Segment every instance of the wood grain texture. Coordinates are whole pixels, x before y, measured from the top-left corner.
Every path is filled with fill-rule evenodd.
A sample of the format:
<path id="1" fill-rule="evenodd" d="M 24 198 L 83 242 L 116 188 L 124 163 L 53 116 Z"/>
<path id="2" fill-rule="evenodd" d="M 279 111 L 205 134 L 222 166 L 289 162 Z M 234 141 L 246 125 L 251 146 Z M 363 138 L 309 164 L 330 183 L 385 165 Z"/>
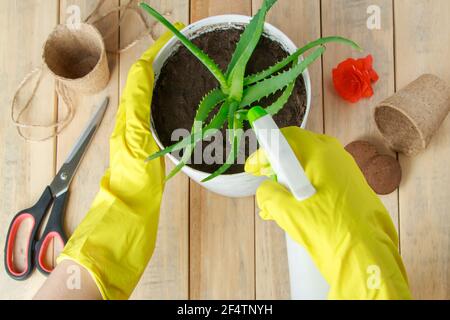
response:
<path id="1" fill-rule="evenodd" d="M 139 300 L 149 299 L 160 300 L 185 300 L 189 299 L 189 179 L 183 175 L 179 175 L 166 185 L 161 209 L 159 226 L 155 250 L 152 258 L 145 272 L 131 298 Z M 175 166 L 166 159 L 167 173 Z"/>
<path id="2" fill-rule="evenodd" d="M 393 12 L 391 0 L 360 0 L 356 1 L 334 0 L 322 0 L 322 28 L 323 36 L 338 35 L 350 38 L 365 48 L 363 53 L 358 52 L 347 46 L 336 44 L 327 46 L 328 49 L 324 56 L 323 70 L 324 74 L 324 97 L 325 109 L 324 113 L 325 133 L 336 137 L 345 145 L 355 140 L 362 139 L 368 140 L 376 144 L 381 152 L 389 153 L 377 132 L 372 115 L 373 109 L 377 103 L 394 93 L 395 86 L 393 40 L 394 35 L 393 28 Z M 361 58 L 369 54 L 374 57 L 374 68 L 379 73 L 380 79 L 374 86 L 375 95 L 371 98 L 362 101 L 354 105 L 349 104 L 338 97 L 334 90 L 331 78 L 332 69 L 349 57 Z M 381 30 L 369 30 L 367 26 L 367 8 L 372 5 L 379 6 L 381 14 Z M 398 228 L 398 191 L 381 198 Z"/>
<path id="3" fill-rule="evenodd" d="M 189 179 L 184 174 L 179 174 L 166 184 L 160 215 L 159 229 L 155 251 L 150 263 L 131 299 L 164 299 L 168 300 L 181 299 L 188 299 L 189 290 Z M 167 30 L 160 25 L 148 18 L 147 25 L 155 25 L 150 36 L 144 41 L 139 42 L 136 46 L 120 55 L 120 88 L 121 92 L 126 82 L 128 71 L 132 65 L 140 56 L 154 41 L 152 37 L 156 39 Z M 187 25 L 189 21 L 189 0 L 172 0 L 168 1 L 156 0 L 147 2 L 153 7 L 166 15 L 169 20 L 173 22 L 180 21 Z M 129 10 L 124 18 L 121 28 L 121 48 L 133 41 L 142 31 L 144 26 L 136 23 L 137 16 L 135 12 Z M 166 160 L 168 172 L 173 166 L 170 161 Z M 129 0 L 122 0 L 124 4 Z"/>
<path id="4" fill-rule="evenodd" d="M 256 277 L 256 299 L 289 299 L 290 293 L 285 234 L 274 222 L 265 222 L 257 216 L 255 223 Z M 280 0 L 271 10 L 266 21 L 282 31 L 299 47 L 320 37 L 321 32 L 320 5 L 320 0 Z M 308 122 L 308 128 L 313 131 L 323 133 L 322 83 L 322 74 L 321 61 L 313 64 L 309 69 L 312 87 L 311 113 Z M 263 0 L 253 0 L 253 13 L 260 8 Z M 260 209 L 256 207 L 257 214 Z"/>
<path id="5" fill-rule="evenodd" d="M 312 130 L 337 136 L 344 143 L 360 138 L 367 138 L 382 147 L 383 143 L 374 128 L 371 111 L 377 103 L 425 72 L 434 73 L 450 83 L 450 23 L 447 16 L 450 11 L 450 2 L 445 0 L 280 0 L 269 15 L 268 21 L 285 32 L 298 45 L 317 38 L 321 32 L 324 36 L 337 34 L 349 37 L 359 42 L 367 51 L 361 54 L 339 45 L 329 45 L 323 60 L 323 106 L 322 101 L 322 65 L 316 62 L 310 69 L 313 89 L 312 112 L 308 127 Z M 132 298 L 139 299 L 251 299 L 288 298 L 289 293 L 284 238 L 284 234 L 273 224 L 261 221 L 255 214 L 256 209 L 254 199 L 228 199 L 209 193 L 180 173 L 166 188 L 155 254 Z M 112 73 L 110 84 L 104 92 L 93 97 L 77 97 L 77 115 L 61 136 L 45 143 L 27 143 L 19 138 L 9 118 L 9 104 L 14 90 L 25 74 L 41 63 L 42 44 L 55 25 L 66 18 L 66 7 L 71 4 L 79 5 L 85 18 L 98 1 L 86 0 L 0 0 L 0 36 L 5 45 L 0 49 L 0 105 L 4 114 L 0 119 L 0 194 L 2 198 L 0 218 L 0 241 L 3 246 L 9 221 L 17 211 L 33 204 L 51 180 L 85 125 L 95 107 L 108 95 L 112 98 L 108 112 L 73 182 L 65 227 L 70 234 L 86 214 L 97 192 L 100 179 L 108 165 L 109 151 L 109 137 L 113 129 L 120 93 L 125 82 L 128 69 L 153 40 L 149 39 L 126 53 L 109 57 Z M 413 158 L 399 156 L 404 174 L 400 192 L 382 198 L 399 229 L 401 249 L 414 297 L 421 299 L 450 299 L 450 293 L 450 199 L 450 171 L 448 165 L 450 154 L 450 123 L 447 119 L 425 152 Z M 335 93 L 331 83 L 331 69 L 349 56 L 361 57 L 368 53 L 373 55 L 380 80 L 375 86 L 375 96 L 355 106 L 344 103 Z M 261 0 L 148 0 L 168 16 L 169 20 L 194 21 L 208 16 L 229 13 L 250 14 L 259 7 Z M 45 78 L 33 106 L 32 120 L 47 123 L 63 115 L 63 102 L 55 100 L 54 83 L 50 78 Z M 10 280 L 4 271 L 0 271 L 0 299 L 27 299 L 33 297 L 45 278 L 36 271 L 26 283 Z M 138 34 L 142 27 L 132 14 L 120 33 L 112 36 L 107 44 L 111 50 L 126 45 Z M 367 6 L 376 4 L 381 8 L 381 30 L 367 30 Z M 98 26 L 104 31 L 117 26 L 118 15 Z M 108 1 L 105 11 L 125 0 Z M 152 30 L 155 38 L 163 29 L 159 24 Z M 0 268 L 4 269 L 2 249 L 0 255 Z"/>
<path id="6" fill-rule="evenodd" d="M 41 274 L 35 272 L 27 282 L 18 282 L 9 278 L 4 270 L 4 249 L 6 234 L 11 220 L 17 212 L 34 205 L 48 184 L 53 178 L 55 171 L 54 159 L 55 155 L 55 139 L 42 143 L 26 142 L 18 136 L 9 116 L 11 99 L 17 86 L 21 82 L 23 77 L 33 69 L 41 65 L 42 46 L 47 36 L 58 22 L 58 0 L 28 0 L 24 1 L 0 1 L 0 37 L 3 43 L 0 53 L 0 103 L 2 115 L 0 119 L 0 192 L 1 196 L 0 231 L 0 242 L 2 247 L 0 255 L 0 299 L 27 299 L 32 298 L 45 279 Z M 56 116 L 56 102 L 54 92 L 54 83 L 50 77 L 45 77 L 31 107 L 33 110 L 27 120 L 45 124 L 54 121 Z M 45 135 L 50 132 L 33 131 L 33 136 Z M 28 96 L 30 91 L 28 86 L 22 98 Z"/>
<path id="7" fill-rule="evenodd" d="M 232 199 L 219 196 L 204 189 L 194 182 L 191 182 L 190 209 L 190 298 L 195 299 L 255 299 L 254 225 L 254 197 L 243 199 Z M 191 0 L 191 22 L 209 16 L 230 13 L 236 13 L 251 15 L 251 1 L 225 1 L 217 0 L 211 1 Z"/>
<path id="8" fill-rule="evenodd" d="M 201 19 L 208 17 L 217 15 L 230 14 L 236 14 L 251 15 L 252 11 L 252 4 L 251 0 L 191 0 L 191 21 L 194 22 Z"/>
<path id="9" fill-rule="evenodd" d="M 191 181 L 190 213 L 190 298 L 195 300 L 200 299 L 254 299 L 255 295 L 254 254 L 254 198 L 236 199 L 225 198 L 212 193 Z"/>
<path id="10" fill-rule="evenodd" d="M 107 95 L 111 99 L 102 123 L 84 157 L 70 187 L 70 193 L 65 220 L 65 228 L 69 235 L 73 233 L 88 211 L 99 189 L 100 181 L 109 164 L 109 138 L 113 130 L 118 103 L 118 94 L 119 74 L 117 68 L 119 59 L 114 55 L 108 55 L 111 77 L 108 85 L 104 91 L 92 96 L 85 96 L 77 95 L 75 99 L 76 107 L 76 113 L 72 122 L 57 139 L 57 167 L 61 166 L 75 142 L 80 136 L 95 109 L 103 102 Z M 80 6 L 83 20 L 93 11 L 97 2 L 86 0 L 61 0 L 60 10 L 61 22 L 65 22 L 67 6 L 75 5 Z M 108 48 L 118 48 L 118 34 L 114 34 L 105 41 Z M 107 2 L 101 10 L 102 14 L 119 4 L 117 0 Z M 118 22 L 117 16 L 108 21 L 109 27 L 116 27 Z M 63 101 L 59 101 L 59 107 L 60 115 L 63 111 Z M 106 34 L 103 24 L 98 26 L 101 33 Z"/>
<path id="11" fill-rule="evenodd" d="M 418 299 L 450 299 L 450 172 L 449 168 L 450 150 L 450 120 L 448 117 L 432 140 L 426 151 L 415 157 L 411 158 L 401 155 L 400 159 L 405 175 L 400 191 L 400 213 L 401 249 L 408 273 L 413 296 Z M 432 73 L 442 78 L 450 85 L 450 21 L 448 17 L 450 10 L 450 2 L 445 0 L 430 1 L 410 0 L 395 1 L 396 49 L 396 69 L 397 89 L 400 89 L 424 73 Z"/>

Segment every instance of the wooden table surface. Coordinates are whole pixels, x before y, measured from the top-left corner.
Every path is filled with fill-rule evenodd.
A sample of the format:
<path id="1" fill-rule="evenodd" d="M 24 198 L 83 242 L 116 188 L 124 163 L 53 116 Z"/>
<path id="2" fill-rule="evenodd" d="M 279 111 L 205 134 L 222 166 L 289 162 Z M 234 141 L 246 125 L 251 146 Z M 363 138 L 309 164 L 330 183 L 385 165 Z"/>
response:
<path id="1" fill-rule="evenodd" d="M 343 46 L 331 45 L 321 61 L 310 68 L 313 97 L 309 129 L 338 137 L 345 144 L 360 137 L 375 142 L 388 153 L 375 129 L 372 116 L 373 106 L 424 73 L 433 73 L 450 82 L 450 0 L 279 0 L 267 20 L 283 31 L 299 46 L 321 36 L 342 35 L 359 42 L 374 58 L 380 81 L 376 84 L 374 97 L 355 105 L 348 105 L 335 95 L 330 78 L 332 68 L 351 55 L 361 56 Z M 289 298 L 287 265 L 283 232 L 272 223 L 264 222 L 258 217 L 254 198 L 228 199 L 208 192 L 181 173 L 167 185 L 162 210 L 156 252 L 132 298 L 139 299 L 274 299 Z M 9 107 L 13 91 L 26 74 L 41 63 L 42 44 L 55 25 L 65 21 L 67 6 L 78 4 L 84 17 L 95 7 L 97 0 L 0 0 L 0 109 L 0 245 L 4 245 L 8 224 L 17 211 L 33 204 L 54 175 L 97 104 L 108 94 L 111 98 L 110 108 L 72 184 L 65 225 L 70 234 L 86 213 L 98 189 L 99 181 L 108 164 L 109 136 L 112 131 L 119 98 L 130 66 L 153 40 L 149 38 L 125 53 L 109 55 L 113 73 L 107 90 L 93 97 L 78 97 L 75 119 L 59 137 L 40 143 L 25 142 L 18 136 L 9 116 Z M 407 269 L 414 298 L 422 299 L 450 299 L 450 119 L 447 119 L 425 152 L 413 158 L 398 155 L 405 175 L 399 191 L 382 198 L 399 231 L 401 252 Z M 152 0 L 148 2 L 169 16 L 170 20 L 188 23 L 210 16 L 231 13 L 254 15 L 262 0 Z M 46 78 L 37 94 L 32 113 L 33 120 L 46 123 L 64 115 L 64 104 L 56 98 L 53 80 Z M 45 279 L 37 273 L 27 282 L 16 282 L 8 278 L 3 270 L 3 253 L 2 249 L 0 279 L 0 299 L 30 299 Z M 131 12 L 119 32 L 108 39 L 108 46 L 114 48 L 128 44 L 142 27 Z M 374 5 L 380 7 L 381 27 L 378 31 L 367 28 L 368 8 Z M 105 10 L 128 0 L 108 0 Z M 164 30 L 157 25 L 153 31 L 154 38 Z M 113 16 L 107 28 L 117 24 L 118 16 Z"/>

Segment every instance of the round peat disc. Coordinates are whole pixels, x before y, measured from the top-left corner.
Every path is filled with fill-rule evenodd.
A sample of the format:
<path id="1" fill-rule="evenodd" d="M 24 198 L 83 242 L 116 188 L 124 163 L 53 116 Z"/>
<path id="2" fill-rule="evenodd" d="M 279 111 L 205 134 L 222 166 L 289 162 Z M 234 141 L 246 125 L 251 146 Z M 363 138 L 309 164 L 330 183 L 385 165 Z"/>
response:
<path id="1" fill-rule="evenodd" d="M 350 153 L 353 157 L 360 168 L 361 168 L 370 160 L 374 157 L 378 155 L 378 151 L 374 145 L 367 141 L 361 141 L 355 141 L 349 144 L 345 147 L 346 151 Z"/>
<path id="2" fill-rule="evenodd" d="M 401 181 L 402 173 L 400 165 L 398 161 L 394 158 L 390 156 L 386 155 L 379 155 L 374 157 L 365 164 L 362 169 L 364 175 L 368 183 L 375 192 L 380 195 L 384 195 L 389 194 L 396 190 L 399 186 Z"/>

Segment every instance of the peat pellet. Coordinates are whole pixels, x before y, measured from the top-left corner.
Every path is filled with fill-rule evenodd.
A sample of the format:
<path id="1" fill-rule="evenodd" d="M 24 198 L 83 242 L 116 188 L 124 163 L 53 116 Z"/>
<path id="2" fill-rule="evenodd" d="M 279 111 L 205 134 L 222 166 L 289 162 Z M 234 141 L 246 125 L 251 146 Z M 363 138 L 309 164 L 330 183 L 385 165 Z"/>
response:
<path id="1" fill-rule="evenodd" d="M 367 181 L 370 186 L 376 193 L 380 195 L 384 195 L 389 194 L 396 190 L 399 186 L 401 181 L 402 173 L 400 165 L 398 161 L 394 158 L 390 156 L 386 155 L 379 155 L 374 157 L 363 166 L 362 171 Z"/>
<path id="2" fill-rule="evenodd" d="M 381 103 L 375 108 L 374 117 L 378 129 L 391 149 L 401 152 L 407 155 L 414 155 L 425 149 L 447 115 L 450 110 L 450 88 L 445 81 L 434 75 L 426 74 L 420 77 L 398 92 Z"/>
<path id="3" fill-rule="evenodd" d="M 369 142 L 360 140 L 361 141 L 355 141 L 349 144 L 345 147 L 346 151 L 350 153 L 353 157 L 360 168 L 361 168 L 372 158 L 378 155 L 378 152 L 375 146 Z"/>

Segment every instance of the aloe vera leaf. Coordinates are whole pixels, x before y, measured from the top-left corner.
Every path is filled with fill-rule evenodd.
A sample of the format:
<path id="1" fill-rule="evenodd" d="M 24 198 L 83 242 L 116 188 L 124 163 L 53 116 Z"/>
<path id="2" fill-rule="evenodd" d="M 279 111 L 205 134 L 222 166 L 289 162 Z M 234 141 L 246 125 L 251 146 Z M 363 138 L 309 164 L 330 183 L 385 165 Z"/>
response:
<path id="1" fill-rule="evenodd" d="M 223 127 L 226 121 L 230 106 L 226 101 L 219 110 L 217 114 L 216 114 L 208 125 L 204 128 L 205 134 L 207 134 L 207 132 L 205 131 L 212 130 L 218 130 Z M 207 137 L 209 136 L 211 135 L 207 135 Z"/>
<path id="2" fill-rule="evenodd" d="M 203 182 L 207 182 L 212 180 L 218 176 L 226 172 L 234 163 L 238 155 L 239 150 L 242 137 L 243 133 L 243 121 L 239 117 L 235 117 L 234 121 L 233 140 L 232 146 L 229 154 L 227 158 L 226 163 L 222 165 L 219 169 L 202 181 Z"/>
<path id="3" fill-rule="evenodd" d="M 200 121 L 202 122 L 206 120 L 210 113 L 214 108 L 217 105 L 225 100 L 227 96 L 219 89 L 215 89 L 211 91 L 206 95 L 204 97 L 198 106 L 196 115 L 194 119 L 196 121 Z"/>
<path id="4" fill-rule="evenodd" d="M 230 103 L 230 105 L 228 117 L 228 128 L 232 134 L 230 134 L 230 143 L 232 143 L 233 138 L 234 134 L 233 133 L 235 121 L 234 122 L 236 112 L 240 103 L 234 101 Z"/>
<path id="5" fill-rule="evenodd" d="M 189 144 L 184 150 L 183 156 L 180 160 L 179 164 L 173 169 L 171 171 L 167 176 L 165 180 L 166 181 L 170 180 L 172 178 L 178 173 L 180 172 L 190 159 L 197 143 L 199 142 L 197 140 L 197 142 Z M 193 136 L 192 136 L 190 137 L 195 137 Z"/>
<path id="6" fill-rule="evenodd" d="M 261 8 L 246 27 L 237 45 L 237 47 L 234 53 L 226 74 L 229 88 L 230 88 L 230 97 L 239 102 L 242 98 L 244 85 L 243 83 L 247 64 L 251 57 L 260 39 L 263 32 L 265 20 L 267 13 L 270 8 L 276 1 L 269 1 L 265 0 Z"/>
<path id="7" fill-rule="evenodd" d="M 200 104 L 191 132 L 192 140 L 199 139 L 193 142 L 185 148 L 183 156 L 178 165 L 171 172 L 166 179 L 167 180 L 171 178 L 179 172 L 187 163 L 191 157 L 194 150 L 197 144 L 203 137 L 203 130 L 202 126 L 204 121 L 212 110 L 217 104 L 217 99 L 222 99 L 222 102 L 225 98 L 224 94 L 220 91 L 215 90 L 205 97 Z M 226 101 L 225 104 L 229 104 Z M 215 129 L 220 129 L 218 128 L 212 128 Z"/>
<path id="8" fill-rule="evenodd" d="M 240 110 L 236 111 L 236 117 L 238 117 L 244 121 L 248 121 L 248 110 L 246 109 L 238 109 Z"/>
<path id="9" fill-rule="evenodd" d="M 166 177 L 165 179 L 166 183 L 168 181 L 181 171 L 182 169 L 187 163 L 191 157 L 194 150 L 196 144 L 192 144 L 185 148 L 185 150 L 183 156 L 178 165 L 173 169 L 171 171 Z"/>
<path id="10" fill-rule="evenodd" d="M 324 53 L 325 49 L 324 47 L 320 47 L 302 61 L 297 65 L 293 67 L 289 70 L 285 72 L 264 80 L 255 84 L 251 86 L 245 90 L 243 98 L 240 105 L 241 108 L 248 106 L 257 101 L 287 86 L 296 80 L 298 76 L 300 76 L 308 66 L 321 56 Z"/>
<path id="11" fill-rule="evenodd" d="M 201 136 L 199 132 L 193 139 L 193 134 L 191 134 L 180 141 L 160 151 L 153 154 L 146 159 L 146 161 L 151 161 L 158 158 L 175 151 L 181 150 L 181 149 L 185 148 L 192 143 L 196 143 L 201 140 L 206 138 L 205 134 L 212 130 L 218 130 L 224 125 L 227 120 L 229 105 L 227 104 L 223 104 L 219 111 L 213 118 L 209 124 L 203 129 L 201 134 Z M 216 105 L 221 102 L 217 100 Z"/>
<path id="12" fill-rule="evenodd" d="M 273 116 L 277 114 L 281 111 L 284 106 L 288 101 L 291 96 L 295 86 L 295 81 L 294 81 L 287 86 L 283 93 L 273 104 L 266 108 L 267 113 L 268 113 Z"/>
<path id="13" fill-rule="evenodd" d="M 198 142 L 203 139 L 203 121 L 205 121 L 210 113 L 215 107 L 219 103 L 225 100 L 226 96 L 221 90 L 215 89 L 205 96 L 200 103 L 194 120 L 194 124 L 191 131 L 191 136 L 193 141 L 185 148 L 183 156 L 178 165 L 171 172 L 166 179 L 167 180 L 171 179 L 174 176 L 185 166 L 191 157 L 194 150 Z M 218 128 L 212 128 L 215 129 L 220 129 Z"/>
<path id="14" fill-rule="evenodd" d="M 258 15 L 261 13 L 261 9 L 265 8 L 266 12 L 274 5 L 277 0 L 265 0 L 259 12 L 254 16 L 250 22 L 246 27 L 237 45 L 232 57 L 225 74 L 227 78 L 236 65 L 240 57 L 247 46 L 247 44 L 249 35 L 252 36 L 252 32 L 255 28 Z M 246 40 L 244 38 L 244 37 L 248 39 Z"/>
<path id="15" fill-rule="evenodd" d="M 214 134 L 223 126 L 226 121 L 229 109 L 229 103 L 225 102 L 220 109 L 218 113 L 209 124 L 204 128 L 197 129 L 194 125 L 193 132 L 179 143 L 181 143 L 186 140 L 186 144 L 183 156 L 179 163 L 169 174 L 166 178 L 166 181 L 170 180 L 173 177 L 185 166 L 191 157 L 197 143 L 202 140 Z M 180 147 L 178 150 L 182 149 L 184 147 Z"/>
<path id="16" fill-rule="evenodd" d="M 296 81 L 294 81 L 288 85 L 284 90 L 284 91 L 280 97 L 271 105 L 266 108 L 266 110 L 269 114 L 273 116 L 277 114 L 281 111 L 284 106 L 288 101 L 291 96 L 293 91 L 295 87 Z M 292 67 L 298 65 L 299 61 L 299 59 L 298 59 L 293 63 Z"/>
<path id="17" fill-rule="evenodd" d="M 294 53 L 271 67 L 259 73 L 255 74 L 249 76 L 244 79 L 244 86 L 247 86 L 262 80 L 270 76 L 276 72 L 282 69 L 292 62 L 293 62 L 297 59 L 303 54 L 313 48 L 327 43 L 334 42 L 346 44 L 362 52 L 362 48 L 357 44 L 351 40 L 342 37 L 336 36 L 331 36 L 329 37 L 321 38 L 314 41 L 299 49 Z"/>
<path id="18" fill-rule="evenodd" d="M 156 19 L 172 32 L 182 43 L 187 49 L 191 51 L 198 60 L 202 62 L 215 77 L 218 81 L 221 87 L 224 92 L 228 92 L 229 88 L 225 76 L 215 62 L 205 53 L 199 48 L 195 45 L 162 15 L 146 3 L 143 2 L 139 4 L 143 9 Z"/>
<path id="19" fill-rule="evenodd" d="M 191 144 L 192 135 L 188 135 L 180 141 L 160 151 L 153 154 L 146 159 L 146 162 L 148 162 L 156 159 L 178 150 L 180 150 Z"/>

